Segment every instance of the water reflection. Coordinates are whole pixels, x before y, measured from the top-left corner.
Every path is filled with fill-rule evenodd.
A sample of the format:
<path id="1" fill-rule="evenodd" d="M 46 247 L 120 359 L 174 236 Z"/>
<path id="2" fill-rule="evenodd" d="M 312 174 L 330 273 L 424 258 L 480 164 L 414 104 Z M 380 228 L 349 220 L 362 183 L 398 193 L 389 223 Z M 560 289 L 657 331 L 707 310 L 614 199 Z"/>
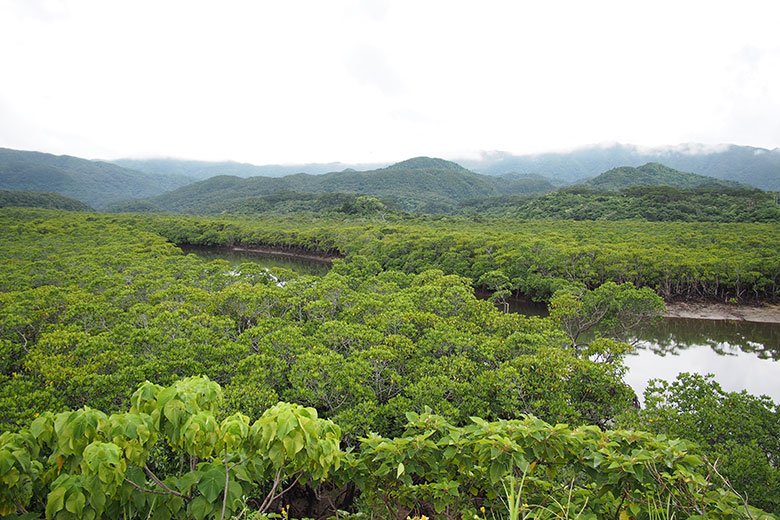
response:
<path id="1" fill-rule="evenodd" d="M 320 276 L 327 274 L 331 267 L 329 261 L 278 254 L 253 251 L 237 250 L 225 247 L 194 246 L 190 245 L 179 245 L 180 249 L 186 254 L 192 253 L 206 260 L 215 260 L 219 259 L 228 261 L 233 267 L 245 262 L 257 263 L 269 269 L 280 268 L 292 270 L 302 274 Z"/>
<path id="2" fill-rule="evenodd" d="M 723 320 L 706 320 L 679 318 L 666 318 L 657 323 L 638 330 L 632 341 L 636 341 L 637 347 L 648 349 L 658 355 L 674 354 L 686 349 L 708 347 L 718 355 L 735 355 L 741 352 L 755 354 L 759 359 L 780 360 L 780 325 L 776 324 Z"/>
<path id="3" fill-rule="evenodd" d="M 636 352 L 626 357 L 628 372 L 624 379 L 636 391 L 640 401 L 650 378 L 673 380 L 682 372 L 712 374 L 726 391 L 740 391 L 745 390 L 754 395 L 768 395 L 776 402 L 780 402 L 780 324 L 722 320 L 710 320 L 679 318 L 665 318 L 652 324 L 646 325 L 633 333 L 634 337 L 626 339 L 636 345 Z M 547 315 L 547 308 L 529 301 L 509 300 L 509 311 L 543 316 Z"/>
<path id="4" fill-rule="evenodd" d="M 776 402 L 780 401 L 780 324 L 761 323 L 721 320 L 703 320 L 676 318 L 667 318 L 636 333 L 636 353 L 625 358 L 629 370 L 624 380 L 641 395 L 649 381 L 654 378 L 672 380 L 681 372 L 692 372 L 702 374 L 714 374 L 715 378 L 726 391 L 746 391 L 755 395 L 767 395 Z"/>
<path id="5" fill-rule="evenodd" d="M 529 316 L 534 316 L 545 317 L 549 315 L 548 306 L 544 303 L 535 302 L 528 298 L 519 297 L 511 297 L 502 302 L 498 302 L 495 304 L 498 309 L 506 312 L 523 314 Z M 486 300 L 491 298 L 492 294 L 489 290 L 475 289 L 475 297 Z"/>

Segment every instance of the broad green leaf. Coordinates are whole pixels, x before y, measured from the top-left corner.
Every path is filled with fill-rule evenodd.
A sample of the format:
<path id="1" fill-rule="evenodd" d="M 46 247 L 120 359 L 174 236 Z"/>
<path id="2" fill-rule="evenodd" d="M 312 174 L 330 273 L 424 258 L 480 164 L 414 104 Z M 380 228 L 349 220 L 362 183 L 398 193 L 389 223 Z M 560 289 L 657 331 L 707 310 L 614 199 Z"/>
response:
<path id="1" fill-rule="evenodd" d="M 51 518 L 59 511 L 63 509 L 65 505 L 64 500 L 66 489 L 63 487 L 56 487 L 47 495 L 46 512 L 46 517 L 47 519 Z"/>
<path id="2" fill-rule="evenodd" d="M 217 499 L 223 493 L 225 485 L 225 477 L 224 468 L 214 467 L 203 474 L 197 485 L 197 489 L 201 492 L 208 502 L 214 503 Z"/>
<path id="3" fill-rule="evenodd" d="M 73 491 L 68 498 L 65 503 L 65 509 L 72 513 L 80 517 L 85 506 L 86 500 L 84 494 L 79 491 Z"/>

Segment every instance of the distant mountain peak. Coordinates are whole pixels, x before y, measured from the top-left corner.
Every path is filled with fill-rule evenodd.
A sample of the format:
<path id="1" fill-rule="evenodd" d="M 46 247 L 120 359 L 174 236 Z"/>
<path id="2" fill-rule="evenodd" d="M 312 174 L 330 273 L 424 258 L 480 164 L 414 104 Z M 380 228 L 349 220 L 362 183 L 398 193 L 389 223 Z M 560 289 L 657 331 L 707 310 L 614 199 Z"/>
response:
<path id="1" fill-rule="evenodd" d="M 684 173 L 663 164 L 659 162 L 648 162 L 636 168 L 637 170 L 651 174 L 676 173 Z"/>
<path id="2" fill-rule="evenodd" d="M 602 144 L 562 151 L 520 155 L 493 152 L 484 154 L 478 159 L 462 159 L 459 163 L 475 172 L 493 175 L 500 175 L 508 172 L 537 173 L 562 182 L 573 182 L 585 179 L 622 165 L 637 167 L 650 162 L 658 162 L 683 172 L 688 172 L 751 185 L 760 189 L 776 191 L 780 190 L 780 150 L 728 144 L 685 143 L 676 145 L 651 147 L 617 143 L 602 143 Z"/>
<path id="3" fill-rule="evenodd" d="M 438 170 L 461 171 L 470 171 L 457 163 L 439 158 L 434 158 L 422 156 L 413 158 L 388 166 L 385 170 Z"/>
<path id="4" fill-rule="evenodd" d="M 583 184 L 596 188 L 610 190 L 617 190 L 629 187 L 640 186 L 670 186 L 678 188 L 691 188 L 708 186 L 731 187 L 745 187 L 738 183 L 676 170 L 658 162 L 649 162 L 639 167 L 623 166 L 611 169 L 594 178 L 587 180 Z"/>

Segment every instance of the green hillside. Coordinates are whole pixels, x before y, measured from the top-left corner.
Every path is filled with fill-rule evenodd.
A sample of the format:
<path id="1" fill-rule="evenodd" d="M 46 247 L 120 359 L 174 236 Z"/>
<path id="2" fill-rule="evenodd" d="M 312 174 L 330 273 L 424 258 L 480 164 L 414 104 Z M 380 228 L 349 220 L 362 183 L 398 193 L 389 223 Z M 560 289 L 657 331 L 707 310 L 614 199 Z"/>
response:
<path id="1" fill-rule="evenodd" d="M 648 163 L 638 167 L 623 166 L 609 170 L 592 179 L 588 180 L 580 184 L 603 190 L 618 190 L 638 186 L 667 186 L 679 188 L 699 188 L 704 187 L 715 188 L 719 187 L 726 188 L 733 188 L 746 187 L 736 182 L 721 180 L 706 176 L 679 171 L 659 163 Z"/>
<path id="2" fill-rule="evenodd" d="M 579 186 L 562 189 L 539 197 L 517 196 L 481 199 L 462 204 L 461 211 L 467 214 L 473 214 L 510 217 L 518 219 L 616 220 L 639 220 L 661 222 L 780 222 L 780 206 L 772 194 L 753 189 L 719 188 L 677 188 L 666 186 L 642 186 L 627 188 L 620 191 L 604 191 Z"/>
<path id="3" fill-rule="evenodd" d="M 192 184 L 149 200 L 139 210 L 137 202 L 117 209 L 136 212 L 163 211 L 203 214 L 228 213 L 254 214 L 266 212 L 285 213 L 301 211 L 316 212 L 371 213 L 365 200 L 358 201 L 360 196 L 376 197 L 383 209 L 424 213 L 458 213 L 501 216 L 525 219 L 624 220 L 725 222 L 780 222 L 780 208 L 771 194 L 736 183 L 678 171 L 655 162 L 638 167 L 621 167 L 610 170 L 589 181 L 557 190 L 549 180 L 537 175 L 508 174 L 498 177 L 476 174 L 453 162 L 427 157 L 419 157 L 376 170 L 360 172 L 349 170 L 321 175 L 298 174 L 279 178 L 255 177 L 245 179 L 229 176 L 216 177 Z"/>
<path id="4" fill-rule="evenodd" d="M 534 174 L 522 174 L 513 172 L 499 176 L 506 181 L 504 192 L 511 195 L 528 194 L 538 194 L 556 191 L 556 185 L 549 179 L 540 175 Z"/>
<path id="5" fill-rule="evenodd" d="M 657 163 L 649 163 L 640 167 L 621 167 L 612 169 L 590 180 L 538 196 L 506 196 L 477 199 L 462 203 L 460 209 L 462 213 L 530 219 L 618 220 L 713 222 L 780 222 L 780 208 L 775 195 L 737 183 L 679 171 Z"/>
<path id="6" fill-rule="evenodd" d="M 0 189 L 55 193 L 76 199 L 96 208 L 102 208 L 111 203 L 126 199 L 148 198 L 185 185 L 192 181 L 187 178 L 178 176 L 149 174 L 127 169 L 107 162 L 92 161 L 70 156 L 58 156 L 44 153 L 6 149 L 0 148 Z"/>
<path id="7" fill-rule="evenodd" d="M 308 187 L 313 186 L 316 181 L 313 176 L 298 174 L 281 178 L 255 177 L 245 179 L 233 176 L 219 176 L 191 184 L 148 200 L 162 210 L 168 211 L 206 214 L 227 211 L 231 211 L 238 205 L 249 199 L 271 195 L 278 192 L 312 192 Z"/>
<path id="8" fill-rule="evenodd" d="M 712 146 L 691 143 L 650 149 L 622 144 L 592 146 L 565 152 L 519 155 L 503 152 L 484 153 L 481 158 L 457 160 L 458 163 L 471 171 L 492 176 L 502 176 L 515 172 L 519 174 L 536 174 L 565 183 L 577 182 L 621 166 L 638 166 L 651 162 L 661 163 L 679 170 L 742 183 L 766 190 L 780 190 L 780 149 L 768 149 L 734 145 Z M 257 165 L 232 162 L 210 162 L 163 158 L 150 159 L 119 159 L 112 162 L 123 167 L 148 173 L 181 175 L 200 180 L 219 175 L 280 177 L 297 173 L 320 174 L 349 169 L 360 171 L 373 170 L 386 165 L 380 164 L 314 163 L 283 165 Z"/>
<path id="9" fill-rule="evenodd" d="M 91 207 L 77 200 L 54 193 L 19 191 L 0 190 L 0 208 L 7 207 L 33 207 L 51 209 L 57 209 L 71 211 L 92 211 Z"/>
<path id="10" fill-rule="evenodd" d="M 499 176 L 507 172 L 534 173 L 566 182 L 576 182 L 620 166 L 638 166 L 651 162 L 661 163 L 682 171 L 691 172 L 720 179 L 738 182 L 762 189 L 780 191 L 780 149 L 770 149 L 733 145 L 711 146 L 694 143 L 648 149 L 632 145 L 616 144 L 609 146 L 598 145 L 564 152 L 518 155 L 505 152 L 494 152 L 485 154 L 480 159 L 461 161 L 463 165 L 476 172 Z"/>
<path id="11" fill-rule="evenodd" d="M 320 175 L 297 174 L 279 178 L 253 177 L 246 179 L 230 176 L 215 177 L 183 187 L 150 200 L 152 204 L 166 211 L 197 213 L 209 213 L 230 212 L 256 205 L 259 199 L 281 193 L 314 194 L 344 194 L 371 195 L 379 198 L 391 208 L 407 211 L 437 213 L 452 212 L 459 203 L 466 200 L 510 194 L 543 192 L 552 189 L 552 185 L 537 176 L 492 177 L 474 173 L 453 162 L 427 157 L 417 157 L 380 169 L 359 172 L 347 170 Z"/>
<path id="12" fill-rule="evenodd" d="M 446 211 L 448 207 L 464 199 L 489 196 L 500 194 L 499 184 L 496 179 L 476 174 L 455 163 L 443 160 L 424 157 L 419 157 L 398 163 L 382 169 L 364 172 L 340 172 L 324 176 L 320 185 L 323 192 L 350 192 L 375 195 L 402 209 L 410 211 Z"/>

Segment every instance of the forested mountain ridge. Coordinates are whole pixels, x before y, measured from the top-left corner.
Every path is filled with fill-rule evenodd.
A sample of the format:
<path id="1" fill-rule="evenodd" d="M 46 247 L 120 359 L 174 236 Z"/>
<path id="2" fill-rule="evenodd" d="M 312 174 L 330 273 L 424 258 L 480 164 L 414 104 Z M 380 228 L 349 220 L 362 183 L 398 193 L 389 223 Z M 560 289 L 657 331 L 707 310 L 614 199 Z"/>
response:
<path id="1" fill-rule="evenodd" d="M 473 173 L 459 164 L 454 162 L 439 158 L 434 158 L 421 156 L 412 158 L 388 166 L 383 170 L 442 170 L 459 172 L 464 173 Z"/>
<path id="2" fill-rule="evenodd" d="M 274 177 L 281 177 L 300 173 L 321 174 L 348 169 L 365 170 L 383 167 L 387 163 L 377 163 L 367 164 L 332 162 L 326 163 L 278 164 L 259 165 L 229 161 L 220 161 L 216 162 L 166 158 L 152 158 L 148 159 L 119 159 L 110 161 L 123 167 L 151 174 L 158 174 L 179 175 L 201 180 L 221 175 L 227 175 L 246 178 L 255 176 Z"/>
<path id="3" fill-rule="evenodd" d="M 127 169 L 108 162 L 93 161 L 65 155 L 60 156 L 44 153 L 0 148 L 0 189 L 57 193 L 78 200 L 98 209 L 120 200 L 152 197 L 187 184 L 193 181 L 185 177 L 169 175 L 155 175 Z"/>
<path id="4" fill-rule="evenodd" d="M 149 199 L 149 203 L 162 210 L 178 212 L 205 213 L 216 213 L 229 210 L 247 199 L 266 196 L 280 192 L 296 192 L 307 191 L 302 188 L 314 181 L 314 177 L 307 174 L 297 174 L 279 178 L 259 177 L 252 177 L 245 179 L 234 176 L 217 176 L 185 186 L 164 194 Z"/>
<path id="5" fill-rule="evenodd" d="M 284 211 L 353 211 L 356 196 L 368 195 L 379 198 L 389 209 L 425 213 L 453 213 L 465 205 L 467 210 L 494 212 L 500 209 L 526 207 L 532 199 L 515 196 L 544 194 L 555 190 L 554 181 L 537 174 L 523 172 L 522 168 L 499 175 L 482 175 L 454 162 L 436 158 L 418 157 L 373 170 L 357 171 L 350 169 L 316 175 L 301 173 L 279 177 L 256 176 L 247 178 L 223 174 L 193 184 L 192 179 L 170 174 L 155 174 L 130 170 L 108 163 L 42 153 L 0 149 L 0 189 L 59 193 L 79 200 L 99 209 L 127 211 L 164 211 L 200 213 Z M 777 213 L 768 197 L 736 182 L 679 171 L 659 163 L 650 163 L 637 167 L 627 166 L 633 159 L 628 152 L 635 149 L 623 146 L 624 165 L 614 168 L 565 191 L 558 199 L 576 195 L 581 201 L 552 201 L 553 206 L 569 206 L 565 214 L 543 207 L 555 194 L 535 201 L 531 213 L 517 212 L 521 218 L 629 218 L 719 221 L 774 221 Z M 687 207 L 647 214 L 637 192 L 630 193 L 630 209 L 612 212 L 608 206 L 624 207 L 626 200 L 605 201 L 606 193 L 596 199 L 581 190 L 624 191 L 637 186 L 663 187 L 664 193 L 654 192 L 652 203 L 656 210 L 669 202 Z M 168 171 L 192 171 L 187 164 L 212 166 L 199 171 L 199 176 L 219 171 L 219 164 L 233 165 L 242 176 L 263 167 L 234 163 L 203 163 L 196 161 L 173 161 Z M 691 206 L 712 205 L 710 200 L 724 195 L 735 211 L 690 211 Z M 579 165 L 569 164 L 573 169 L 568 176 L 577 176 Z M 753 155 L 780 154 L 775 151 L 764 151 Z M 138 162 L 148 166 L 156 163 L 152 160 Z M 605 208 L 593 210 L 592 202 Z M 602 160 L 608 152 L 601 149 Z M 722 200 L 712 207 L 722 207 Z M 684 190 L 706 190 L 695 193 Z"/>
<path id="6" fill-rule="evenodd" d="M 501 194 L 499 185 L 494 178 L 473 173 L 455 163 L 441 159 L 420 157 L 411 159 L 380 169 L 363 172 L 339 172 L 322 176 L 320 186 L 323 192 L 349 192 L 369 194 L 381 197 L 406 210 L 438 211 L 448 205 L 463 199 Z"/>
<path id="7" fill-rule="evenodd" d="M 363 213 L 367 210 L 385 209 L 437 214 L 463 212 L 526 219 L 623 220 L 726 222 L 780 222 L 780 208 L 771 194 L 734 182 L 678 171 L 661 164 L 651 163 L 638 167 L 615 168 L 585 182 L 557 190 L 549 180 L 537 175 L 507 174 L 497 177 L 476 174 L 455 163 L 441 159 L 418 157 L 380 169 L 362 172 L 344 171 L 321 175 L 298 174 L 279 178 L 255 177 L 244 179 L 228 176 L 220 176 L 189 185 L 149 200 L 143 208 L 113 208 L 120 211 L 166 211 L 201 214 L 230 213 L 294 212 L 299 211 L 320 212 Z M 361 196 L 380 198 L 367 207 Z"/>
<path id="8" fill-rule="evenodd" d="M 418 157 L 383 168 L 361 172 L 348 170 L 320 175 L 298 174 L 279 178 L 253 177 L 246 179 L 230 176 L 219 176 L 186 186 L 149 200 L 163 210 L 199 213 L 212 213 L 231 210 L 254 198 L 265 197 L 282 192 L 290 192 L 302 194 L 348 193 L 377 196 L 399 210 L 429 212 L 448 212 L 461 201 L 478 198 L 512 194 L 551 191 L 552 185 L 534 177 L 529 181 L 527 176 L 497 177 L 476 174 L 455 163 L 441 159 Z"/>
<path id="9" fill-rule="evenodd" d="M 780 149 L 771 150 L 757 147 L 733 145 L 712 146 L 690 143 L 678 146 L 647 148 L 626 144 L 590 146 L 569 151 L 532 154 L 514 154 L 506 152 L 485 152 L 480 159 L 455 159 L 457 163 L 474 172 L 494 176 L 502 176 L 511 172 L 522 174 L 538 174 L 562 183 L 570 183 L 596 176 L 610 169 L 625 166 L 638 166 L 651 162 L 658 162 L 679 170 L 747 184 L 766 190 L 780 190 Z M 299 173 L 316 175 L 349 169 L 360 171 L 379 169 L 387 164 L 312 163 L 285 165 L 258 165 L 233 162 L 208 162 L 164 158 L 160 159 L 119 159 L 112 162 L 121 166 L 148 173 L 182 175 L 201 180 L 218 175 L 232 175 L 240 177 L 263 176 L 278 177 Z"/>
<path id="10" fill-rule="evenodd" d="M 740 183 L 679 171 L 658 163 L 648 163 L 637 168 L 628 166 L 611 169 L 594 178 L 536 197 L 508 196 L 467 201 L 461 205 L 461 212 L 526 219 L 621 220 L 724 222 L 780 222 L 780 208 L 774 195 Z"/>
<path id="11" fill-rule="evenodd" d="M 658 163 L 648 163 L 639 167 L 623 166 L 609 170 L 591 179 L 586 180 L 580 184 L 595 188 L 610 191 L 639 186 L 667 186 L 677 188 L 748 188 L 750 187 L 733 181 L 726 181 L 706 176 L 680 171 Z"/>
<path id="12" fill-rule="evenodd" d="M 595 176 L 607 170 L 621 166 L 638 166 L 650 162 L 658 162 L 679 170 L 747 184 L 766 190 L 780 190 L 780 148 L 771 150 L 749 146 L 727 145 L 712 147 L 700 144 L 688 144 L 671 147 L 647 148 L 623 144 L 616 144 L 609 146 L 591 146 L 570 151 L 520 155 L 503 152 L 486 153 L 481 159 L 458 161 L 475 172 L 493 175 L 499 175 L 506 172 L 535 173 L 566 182 L 573 182 Z"/>
<path id="13" fill-rule="evenodd" d="M 91 207 L 78 200 L 54 193 L 22 191 L 0 190 L 0 208 L 7 207 L 25 207 L 36 208 L 57 209 L 69 211 L 94 211 Z"/>

